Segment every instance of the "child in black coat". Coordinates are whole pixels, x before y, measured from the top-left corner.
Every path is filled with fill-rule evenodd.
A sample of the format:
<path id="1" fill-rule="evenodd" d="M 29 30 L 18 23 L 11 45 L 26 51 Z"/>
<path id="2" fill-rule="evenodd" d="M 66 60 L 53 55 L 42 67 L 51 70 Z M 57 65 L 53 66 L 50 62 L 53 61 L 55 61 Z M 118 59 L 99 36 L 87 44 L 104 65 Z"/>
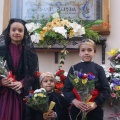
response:
<path id="1" fill-rule="evenodd" d="M 49 96 L 49 104 L 51 101 L 55 102 L 55 106 L 53 108 L 47 116 L 45 119 L 44 114 L 45 113 L 40 112 L 42 111 L 31 109 L 33 108 L 28 107 L 26 115 L 27 116 L 25 120 L 70 120 L 69 116 L 69 112 L 68 109 L 70 105 L 68 101 L 62 96 L 59 94 L 55 92 L 54 93 L 55 83 L 54 75 L 52 73 L 48 72 L 44 73 L 43 72 L 40 76 L 40 87 L 43 88 L 47 91 L 47 95 Z"/>
<path id="2" fill-rule="evenodd" d="M 40 84 L 41 88 L 47 89 L 45 90 L 48 92 L 49 100 L 49 104 L 52 100 L 53 101 L 56 103 L 53 109 L 52 118 L 55 118 L 55 120 L 70 120 L 69 115 L 68 109 L 70 105 L 66 99 L 62 96 L 59 94 L 55 92 L 54 93 L 55 84 L 54 75 L 52 73 L 48 72 L 44 73 L 42 73 L 40 77 Z"/>
<path id="3" fill-rule="evenodd" d="M 88 113 L 87 114 L 87 120 L 103 120 L 103 109 L 102 111 L 101 107 L 105 101 L 106 101 L 110 94 L 110 90 L 108 82 L 107 82 L 104 70 L 101 66 L 93 62 L 93 58 L 96 52 L 96 46 L 94 42 L 92 40 L 88 39 L 83 39 L 85 40 L 82 40 L 79 46 L 79 55 L 81 58 L 81 62 L 72 66 L 69 71 L 68 75 L 65 81 L 64 90 L 63 88 L 63 93 L 66 99 L 73 104 L 74 104 L 71 109 L 71 114 L 72 120 L 76 120 L 76 117 L 78 118 L 77 120 L 81 120 L 81 114 L 78 116 L 77 116 L 80 111 Z M 77 99 L 73 91 L 73 86 L 71 82 L 70 81 L 70 75 L 73 75 L 74 73 L 74 71 L 82 71 L 82 73 L 93 73 L 98 81 L 96 81 L 95 86 L 95 88 L 99 93 L 96 97 L 93 102 L 94 104 L 92 106 L 87 104 L 84 102 Z"/>

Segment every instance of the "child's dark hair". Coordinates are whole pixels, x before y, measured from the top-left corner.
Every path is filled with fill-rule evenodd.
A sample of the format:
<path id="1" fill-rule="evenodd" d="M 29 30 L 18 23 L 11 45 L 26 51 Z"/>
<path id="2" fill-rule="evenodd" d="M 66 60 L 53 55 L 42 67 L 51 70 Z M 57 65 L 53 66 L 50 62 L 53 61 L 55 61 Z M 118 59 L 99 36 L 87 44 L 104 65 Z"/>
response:
<path id="1" fill-rule="evenodd" d="M 81 46 L 81 45 L 86 44 L 92 45 L 94 49 L 94 52 L 96 52 L 96 45 L 94 41 L 90 39 L 83 39 L 82 41 L 81 39 L 79 46 L 78 45 L 79 51 Z"/>

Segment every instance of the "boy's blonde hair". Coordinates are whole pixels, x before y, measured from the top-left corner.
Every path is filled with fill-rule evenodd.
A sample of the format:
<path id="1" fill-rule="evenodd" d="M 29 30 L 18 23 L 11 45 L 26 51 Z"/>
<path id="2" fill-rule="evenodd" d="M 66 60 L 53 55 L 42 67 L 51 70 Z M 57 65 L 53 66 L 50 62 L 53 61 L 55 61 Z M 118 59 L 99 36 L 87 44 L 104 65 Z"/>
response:
<path id="1" fill-rule="evenodd" d="M 94 49 L 94 52 L 96 52 L 96 45 L 94 41 L 90 39 L 82 39 L 84 40 L 80 41 L 80 43 L 78 47 L 80 51 L 80 49 L 81 45 L 88 44 L 88 45 L 92 45 Z"/>
<path id="2" fill-rule="evenodd" d="M 50 72 L 45 72 L 46 73 L 42 73 L 40 76 L 40 78 L 39 82 L 41 83 L 44 78 L 44 77 L 48 76 L 53 78 L 54 80 L 54 75 Z"/>

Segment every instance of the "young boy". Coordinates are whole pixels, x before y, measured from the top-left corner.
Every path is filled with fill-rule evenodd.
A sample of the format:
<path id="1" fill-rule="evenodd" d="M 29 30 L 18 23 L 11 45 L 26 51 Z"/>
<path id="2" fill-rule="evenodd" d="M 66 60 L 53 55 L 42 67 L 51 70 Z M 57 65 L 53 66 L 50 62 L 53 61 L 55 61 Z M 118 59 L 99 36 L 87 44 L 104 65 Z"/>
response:
<path id="1" fill-rule="evenodd" d="M 96 46 L 94 42 L 92 40 L 88 39 L 83 39 L 85 40 L 82 40 L 79 46 L 79 55 L 81 59 L 81 62 L 72 66 L 69 71 L 68 75 L 65 81 L 64 90 L 63 88 L 63 93 L 66 99 L 67 99 L 75 106 L 72 106 L 71 110 L 71 114 L 72 120 L 76 120 L 76 116 L 77 118 L 77 120 L 81 120 L 81 113 L 78 117 L 77 115 L 79 114 L 80 110 L 83 112 L 87 112 L 87 120 L 103 120 L 103 110 L 101 108 L 102 105 L 106 100 L 109 96 L 110 94 L 110 90 L 109 85 L 106 79 L 105 73 L 102 67 L 99 65 L 93 62 L 93 57 L 95 56 L 96 50 Z M 73 87 L 72 82 L 71 84 L 69 77 L 70 79 L 70 74 L 74 75 L 74 71 L 82 71 L 82 73 L 86 73 L 90 72 L 93 73 L 98 80 L 95 84 L 95 90 L 96 88 L 99 92 L 99 95 L 94 99 L 94 103 L 93 106 L 88 105 L 84 102 L 77 100 L 73 91 Z"/>
<path id="2" fill-rule="evenodd" d="M 49 98 L 49 102 L 52 101 L 54 101 L 56 103 L 54 108 L 53 109 L 54 112 L 51 112 L 51 116 L 53 116 L 50 118 L 55 118 L 55 120 L 70 120 L 69 115 L 68 108 L 70 104 L 66 100 L 64 97 L 59 94 L 55 92 L 54 93 L 55 83 L 54 75 L 52 73 L 48 72 L 44 73 L 42 73 L 40 77 L 40 84 L 41 88 L 47 89 L 46 90 L 48 93 Z"/>

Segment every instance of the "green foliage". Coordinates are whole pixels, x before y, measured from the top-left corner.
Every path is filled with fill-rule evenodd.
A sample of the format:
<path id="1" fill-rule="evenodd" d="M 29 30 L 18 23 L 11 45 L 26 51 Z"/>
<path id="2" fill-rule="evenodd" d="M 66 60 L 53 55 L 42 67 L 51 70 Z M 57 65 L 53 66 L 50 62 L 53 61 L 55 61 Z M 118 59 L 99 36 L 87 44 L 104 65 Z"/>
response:
<path id="1" fill-rule="evenodd" d="M 97 41 L 99 41 L 100 34 L 99 36 L 98 32 L 92 31 L 94 30 L 86 29 L 85 32 L 86 34 L 82 36 L 84 36 L 90 39 L 94 40 L 95 39 Z"/>

